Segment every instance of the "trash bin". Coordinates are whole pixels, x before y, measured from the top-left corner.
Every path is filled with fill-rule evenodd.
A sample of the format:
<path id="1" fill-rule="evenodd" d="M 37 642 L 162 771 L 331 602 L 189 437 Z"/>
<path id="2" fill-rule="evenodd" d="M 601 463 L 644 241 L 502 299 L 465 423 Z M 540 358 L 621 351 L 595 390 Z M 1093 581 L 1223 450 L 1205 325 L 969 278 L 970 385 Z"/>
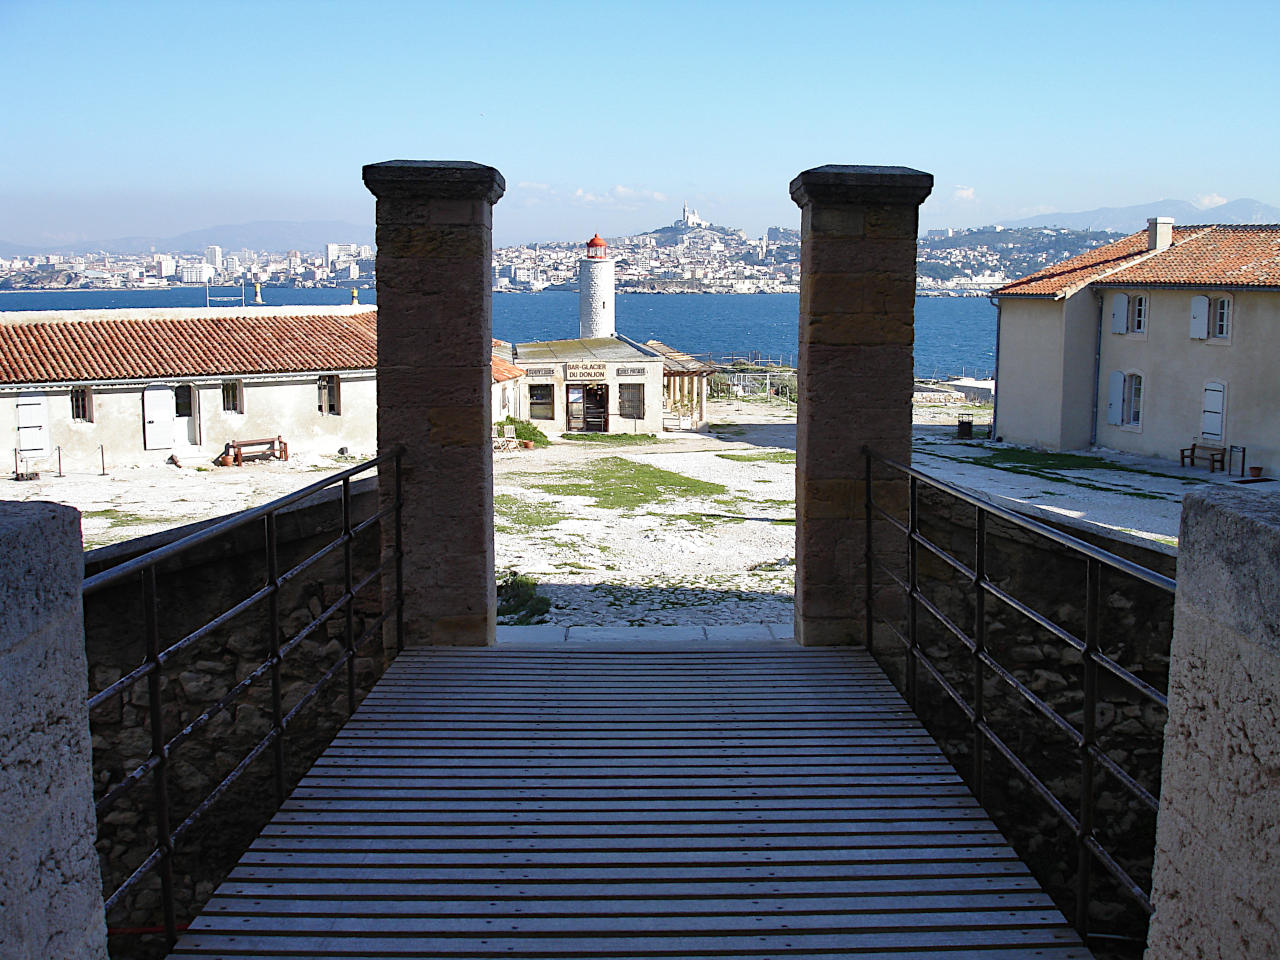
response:
<path id="1" fill-rule="evenodd" d="M 973 417 L 970 415 L 959 415 L 957 419 L 957 427 L 956 436 L 960 439 L 972 439 L 973 435 Z"/>

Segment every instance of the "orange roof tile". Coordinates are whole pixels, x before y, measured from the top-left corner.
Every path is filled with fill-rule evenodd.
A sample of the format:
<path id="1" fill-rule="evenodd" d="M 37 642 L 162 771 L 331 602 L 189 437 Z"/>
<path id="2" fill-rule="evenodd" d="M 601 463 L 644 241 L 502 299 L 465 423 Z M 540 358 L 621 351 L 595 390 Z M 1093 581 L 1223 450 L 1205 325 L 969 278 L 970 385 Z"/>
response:
<path id="1" fill-rule="evenodd" d="M 182 308 L 169 310 L 79 310 L 0 313 L 0 384 L 60 383 L 189 377 L 258 375 L 333 370 L 374 370 L 377 362 L 377 310 L 340 308 L 315 313 L 305 308 L 269 308 L 255 311 L 238 308 Z M 498 356 L 492 358 L 495 382 L 522 376 L 524 371 Z"/>
<path id="2" fill-rule="evenodd" d="M 1119 286 L 1280 287 L 1280 225 L 1199 225 L 1173 228 L 1173 245 L 1155 254 L 1148 250 L 1145 230 L 1044 269 L 995 290 L 993 296 L 1067 297 L 1091 283 Z"/>

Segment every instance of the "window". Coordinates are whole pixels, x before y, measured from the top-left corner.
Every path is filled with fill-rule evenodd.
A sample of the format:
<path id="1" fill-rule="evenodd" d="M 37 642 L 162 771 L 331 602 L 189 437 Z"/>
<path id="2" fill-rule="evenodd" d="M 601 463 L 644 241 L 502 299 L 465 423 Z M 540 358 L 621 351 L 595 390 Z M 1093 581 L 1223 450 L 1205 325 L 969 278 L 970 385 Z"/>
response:
<path id="1" fill-rule="evenodd" d="M 1231 314 L 1231 299 L 1227 297 L 1210 299 L 1209 323 L 1209 333 L 1211 338 L 1218 339 L 1226 339 L 1230 337 Z"/>
<path id="2" fill-rule="evenodd" d="M 1144 332 L 1147 313 L 1147 297 L 1139 295 L 1129 298 L 1126 322 L 1126 333 L 1135 334 Z"/>
<path id="3" fill-rule="evenodd" d="M 644 385 L 637 383 L 621 383 L 619 387 L 619 416 L 628 419 L 640 420 L 644 418 Z"/>
<path id="4" fill-rule="evenodd" d="M 93 422 L 92 394 L 91 388 L 87 387 L 72 387 L 70 394 L 72 419 L 76 421 Z"/>
<path id="5" fill-rule="evenodd" d="M 323 415 L 341 415 L 340 388 L 340 379 L 338 375 L 323 375 L 318 378 L 318 411 Z"/>
<path id="6" fill-rule="evenodd" d="M 242 382 L 236 380 L 223 381 L 221 385 L 222 399 L 222 408 L 224 412 L 239 413 L 244 413 Z"/>
<path id="7" fill-rule="evenodd" d="M 554 420 L 554 397 L 552 384 L 532 384 L 528 386 L 529 394 L 529 413 L 531 419 Z"/>
<path id="8" fill-rule="evenodd" d="M 1207 442 L 1221 443 L 1224 435 L 1225 419 L 1225 383 L 1218 381 L 1210 381 L 1204 386 L 1202 412 L 1201 439 Z"/>
<path id="9" fill-rule="evenodd" d="M 1123 406 L 1121 421 L 1123 425 L 1138 426 L 1141 422 L 1143 379 L 1140 374 L 1126 374 L 1124 381 Z"/>
<path id="10" fill-rule="evenodd" d="M 193 389 L 191 385 L 184 384 L 175 387 L 175 416 L 181 418 L 192 418 L 194 408 Z"/>

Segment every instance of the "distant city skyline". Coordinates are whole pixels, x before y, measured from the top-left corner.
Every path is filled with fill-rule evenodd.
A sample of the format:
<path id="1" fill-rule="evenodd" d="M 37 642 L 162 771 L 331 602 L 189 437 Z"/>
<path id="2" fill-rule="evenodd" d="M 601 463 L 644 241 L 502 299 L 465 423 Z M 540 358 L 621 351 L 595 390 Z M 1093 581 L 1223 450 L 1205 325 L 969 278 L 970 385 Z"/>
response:
<path id="1" fill-rule="evenodd" d="M 206 2 L 195 24 L 157 3 L 107 4 L 54 0 L 46 4 L 0 3 L 5 146 L 0 155 L 0 241 L 37 244 L 142 235 L 171 236 L 221 223 L 273 220 L 372 222 L 373 201 L 359 180 L 362 164 L 393 158 L 468 159 L 495 165 L 507 177 L 507 196 L 495 207 L 494 238 L 499 245 L 646 230 L 674 220 L 685 201 L 706 219 L 759 236 L 770 226 L 799 222 L 786 185 L 802 169 L 826 163 L 901 164 L 931 172 L 936 186 L 921 215 L 922 228 L 1014 221 L 1036 214 L 1182 198 L 1208 210 L 1225 198 L 1280 203 L 1272 160 L 1280 151 L 1280 125 L 1273 121 L 1280 67 L 1272 51 L 1280 14 L 1270 3 L 1107 3 L 802 3 L 784 8 L 764 3 L 493 2 L 482 6 L 399 2 L 375 4 Z"/>

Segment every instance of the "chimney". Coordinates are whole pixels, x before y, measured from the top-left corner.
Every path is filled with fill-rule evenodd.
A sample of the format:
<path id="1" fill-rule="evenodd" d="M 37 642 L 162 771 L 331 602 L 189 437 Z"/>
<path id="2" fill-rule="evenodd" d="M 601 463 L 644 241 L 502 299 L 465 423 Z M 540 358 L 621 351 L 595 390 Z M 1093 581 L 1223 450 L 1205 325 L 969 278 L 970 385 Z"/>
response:
<path id="1" fill-rule="evenodd" d="M 1172 245 L 1173 227 L 1173 217 L 1153 217 L 1148 219 L 1148 250 L 1155 252 L 1163 251 Z"/>

